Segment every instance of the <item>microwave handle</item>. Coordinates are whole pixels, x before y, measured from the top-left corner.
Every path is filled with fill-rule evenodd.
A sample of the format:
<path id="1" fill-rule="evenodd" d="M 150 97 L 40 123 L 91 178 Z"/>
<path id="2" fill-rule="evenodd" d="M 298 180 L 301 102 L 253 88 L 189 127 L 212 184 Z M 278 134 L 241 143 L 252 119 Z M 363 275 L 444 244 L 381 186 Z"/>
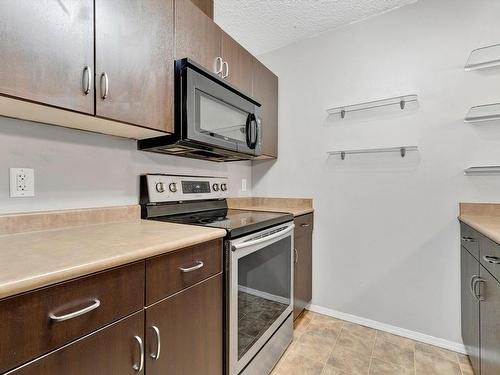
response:
<path id="1" fill-rule="evenodd" d="M 257 120 L 255 115 L 256 114 L 250 113 L 247 118 L 245 130 L 246 136 L 246 142 L 247 146 L 251 149 L 255 149 L 257 142 L 258 138 L 258 134 Z M 253 123 L 255 127 L 255 133 L 254 131 L 255 137 L 253 141 L 251 138 L 251 131 L 252 127 Z"/>

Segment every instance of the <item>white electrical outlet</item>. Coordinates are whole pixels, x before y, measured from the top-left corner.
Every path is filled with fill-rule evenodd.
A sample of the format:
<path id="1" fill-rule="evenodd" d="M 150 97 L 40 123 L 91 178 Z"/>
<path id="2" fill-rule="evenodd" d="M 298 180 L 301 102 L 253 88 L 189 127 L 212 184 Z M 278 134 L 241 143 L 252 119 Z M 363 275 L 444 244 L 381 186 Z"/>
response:
<path id="1" fill-rule="evenodd" d="M 10 197 L 35 197 L 35 192 L 34 169 L 26 168 L 10 168 Z"/>
<path id="2" fill-rule="evenodd" d="M 241 181 L 241 188 L 242 192 L 246 192 L 247 188 L 247 181 L 244 177 Z"/>

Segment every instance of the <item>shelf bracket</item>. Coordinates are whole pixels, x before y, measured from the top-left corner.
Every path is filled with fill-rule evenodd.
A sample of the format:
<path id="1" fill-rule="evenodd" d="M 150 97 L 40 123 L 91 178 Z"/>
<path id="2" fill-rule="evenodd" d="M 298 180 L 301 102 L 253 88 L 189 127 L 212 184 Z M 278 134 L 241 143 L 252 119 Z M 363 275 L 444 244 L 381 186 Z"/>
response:
<path id="1" fill-rule="evenodd" d="M 342 109 L 340 113 L 342 119 L 344 119 L 346 115 L 346 113 L 345 109 Z"/>
<path id="2" fill-rule="evenodd" d="M 405 100 L 401 100 L 400 102 L 400 106 L 401 110 L 404 110 L 405 108 L 406 102 Z"/>
<path id="3" fill-rule="evenodd" d="M 344 152 L 346 151 L 342 151 L 340 154 L 341 158 L 341 160 L 345 160 L 346 153 Z"/>
<path id="4" fill-rule="evenodd" d="M 403 146 L 400 150 L 400 154 L 403 159 L 406 155 L 406 148 L 404 147 Z"/>

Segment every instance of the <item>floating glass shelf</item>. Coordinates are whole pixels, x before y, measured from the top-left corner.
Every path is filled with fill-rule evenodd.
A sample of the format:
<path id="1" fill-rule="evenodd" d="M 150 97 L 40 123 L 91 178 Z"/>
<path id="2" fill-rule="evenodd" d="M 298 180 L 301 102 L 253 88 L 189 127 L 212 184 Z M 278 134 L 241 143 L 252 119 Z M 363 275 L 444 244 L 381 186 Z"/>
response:
<path id="1" fill-rule="evenodd" d="M 344 106 L 327 109 L 327 114 L 332 115 L 339 114 L 342 119 L 345 119 L 346 113 L 351 112 L 366 110 L 382 107 L 393 106 L 398 106 L 401 110 L 405 110 L 407 103 L 418 102 L 418 96 L 415 94 L 412 95 L 406 95 L 390 98 L 378 100 L 367 102 L 351 105 Z"/>
<path id="2" fill-rule="evenodd" d="M 479 48 L 472 51 L 465 66 L 465 70 L 468 71 L 500 66 L 500 44 Z"/>
<path id="3" fill-rule="evenodd" d="M 347 150 L 329 151 L 327 155 L 340 155 L 341 160 L 345 160 L 346 154 L 355 154 L 376 153 L 387 153 L 396 152 L 400 153 L 401 157 L 405 157 L 408 151 L 418 151 L 418 146 L 400 146 L 398 147 L 381 148 L 361 149 Z"/>
<path id="4" fill-rule="evenodd" d="M 467 114 L 464 121 L 468 123 L 481 122 L 487 121 L 500 120 L 500 103 L 493 104 L 483 105 L 472 107 Z"/>
<path id="5" fill-rule="evenodd" d="M 475 167 L 470 167 L 464 170 L 464 174 L 469 175 L 483 175 L 500 174 L 500 166 L 479 166 Z"/>

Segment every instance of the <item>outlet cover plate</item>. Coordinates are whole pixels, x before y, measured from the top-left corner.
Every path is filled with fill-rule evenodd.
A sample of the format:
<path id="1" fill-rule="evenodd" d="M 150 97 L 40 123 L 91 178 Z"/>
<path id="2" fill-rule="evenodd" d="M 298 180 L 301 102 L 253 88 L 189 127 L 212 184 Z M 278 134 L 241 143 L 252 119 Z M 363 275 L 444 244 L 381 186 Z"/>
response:
<path id="1" fill-rule="evenodd" d="M 35 190 L 34 169 L 28 168 L 10 168 L 10 198 L 23 197 L 35 197 Z"/>

